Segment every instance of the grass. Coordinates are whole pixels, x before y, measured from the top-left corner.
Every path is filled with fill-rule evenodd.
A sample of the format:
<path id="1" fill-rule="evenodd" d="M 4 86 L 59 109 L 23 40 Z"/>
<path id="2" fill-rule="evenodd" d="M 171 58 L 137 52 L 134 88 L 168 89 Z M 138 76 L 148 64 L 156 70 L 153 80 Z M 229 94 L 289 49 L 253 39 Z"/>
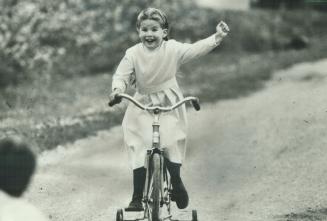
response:
<path id="1" fill-rule="evenodd" d="M 93 78 L 91 77 L 78 78 L 67 80 L 62 79 L 52 83 L 43 82 L 42 80 L 31 85 L 24 85 L 8 88 L 1 94 L 0 135 L 5 136 L 9 136 L 17 135 L 33 144 L 36 153 L 45 149 L 50 149 L 58 145 L 73 141 L 79 138 L 85 137 L 96 133 L 96 131 L 107 128 L 120 122 L 122 113 L 117 113 L 109 110 L 106 104 L 107 95 L 110 88 L 111 78 L 108 74 Z"/>
<path id="2" fill-rule="evenodd" d="M 264 86 L 264 82 L 270 79 L 274 71 L 286 68 L 296 63 L 307 61 L 313 61 L 325 57 L 327 53 L 327 46 L 326 42 L 320 42 L 304 50 L 289 50 L 277 52 L 271 51 L 258 54 L 245 53 L 235 54 L 211 54 L 200 59 L 184 67 L 180 76 L 180 82 L 184 89 L 185 93 L 200 96 L 204 102 L 210 102 L 221 99 L 236 98 L 241 96 L 245 96 L 252 92 L 262 88 Z"/>

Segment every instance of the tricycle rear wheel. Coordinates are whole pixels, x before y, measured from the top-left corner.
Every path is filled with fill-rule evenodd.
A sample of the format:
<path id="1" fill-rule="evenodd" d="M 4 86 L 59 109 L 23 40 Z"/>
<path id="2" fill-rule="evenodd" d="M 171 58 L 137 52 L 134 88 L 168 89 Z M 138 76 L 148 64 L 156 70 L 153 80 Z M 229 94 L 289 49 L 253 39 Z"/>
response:
<path id="1" fill-rule="evenodd" d="M 124 221 L 123 216 L 123 210 L 122 209 L 118 209 L 116 215 L 116 221 Z"/>
<path id="2" fill-rule="evenodd" d="M 197 211 L 196 210 L 192 210 L 192 221 L 198 221 L 197 215 Z"/>

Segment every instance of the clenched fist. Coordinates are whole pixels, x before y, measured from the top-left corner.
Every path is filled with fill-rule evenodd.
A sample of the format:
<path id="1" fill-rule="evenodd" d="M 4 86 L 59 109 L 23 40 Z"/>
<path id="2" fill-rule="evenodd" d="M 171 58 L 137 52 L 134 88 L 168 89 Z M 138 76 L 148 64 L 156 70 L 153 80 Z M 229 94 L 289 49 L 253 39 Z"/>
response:
<path id="1" fill-rule="evenodd" d="M 225 37 L 229 32 L 230 30 L 228 26 L 225 22 L 221 21 L 220 21 L 216 27 L 217 36 L 218 35 L 222 37 Z"/>

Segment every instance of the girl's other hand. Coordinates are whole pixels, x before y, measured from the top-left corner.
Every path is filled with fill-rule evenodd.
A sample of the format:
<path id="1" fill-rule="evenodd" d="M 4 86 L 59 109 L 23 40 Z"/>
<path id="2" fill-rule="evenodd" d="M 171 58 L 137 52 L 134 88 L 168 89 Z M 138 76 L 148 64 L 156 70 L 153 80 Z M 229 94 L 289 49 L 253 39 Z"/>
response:
<path id="1" fill-rule="evenodd" d="M 114 89 L 110 95 L 109 96 L 109 106 L 112 106 L 121 102 L 122 99 L 117 97 L 118 94 L 122 93 L 122 90 L 120 89 L 116 89 L 118 88 Z"/>
<path id="2" fill-rule="evenodd" d="M 220 21 L 216 27 L 216 31 L 219 36 L 224 37 L 228 34 L 230 30 L 228 26 L 224 21 Z"/>

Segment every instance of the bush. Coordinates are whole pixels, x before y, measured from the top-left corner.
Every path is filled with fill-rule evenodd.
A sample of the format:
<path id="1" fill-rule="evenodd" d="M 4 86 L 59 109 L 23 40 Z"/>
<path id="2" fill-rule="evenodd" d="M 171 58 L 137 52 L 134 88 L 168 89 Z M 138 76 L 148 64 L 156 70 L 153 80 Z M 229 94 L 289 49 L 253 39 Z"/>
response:
<path id="1" fill-rule="evenodd" d="M 140 1 L 126 0 L 119 1 L 107 0 L 90 1 L 86 0 L 59 0 L 55 1 L 33 0 L 22 1 L 1 1 L 0 6 L 3 13 L 0 14 L 0 56 L 2 62 L 0 66 L 0 87 L 41 78 L 46 79 L 49 83 L 58 77 L 63 78 L 85 75 L 92 75 L 96 73 L 111 72 L 121 58 L 128 47 L 139 41 L 135 28 L 136 17 L 140 10 L 151 4 L 162 9 L 167 12 L 171 25 L 170 36 L 181 41 L 192 42 L 214 33 L 218 20 L 225 20 L 231 28 L 231 33 L 218 50 L 240 53 L 242 51 L 259 52 L 270 50 L 280 50 L 289 49 L 291 40 L 300 35 L 310 39 L 327 35 L 327 29 L 323 22 L 326 20 L 327 15 L 312 11 L 306 14 L 306 19 L 303 19 L 303 12 L 299 11 L 291 12 L 276 12 L 252 11 L 248 12 L 232 11 L 217 11 L 199 8 L 193 1 L 185 0 Z"/>

